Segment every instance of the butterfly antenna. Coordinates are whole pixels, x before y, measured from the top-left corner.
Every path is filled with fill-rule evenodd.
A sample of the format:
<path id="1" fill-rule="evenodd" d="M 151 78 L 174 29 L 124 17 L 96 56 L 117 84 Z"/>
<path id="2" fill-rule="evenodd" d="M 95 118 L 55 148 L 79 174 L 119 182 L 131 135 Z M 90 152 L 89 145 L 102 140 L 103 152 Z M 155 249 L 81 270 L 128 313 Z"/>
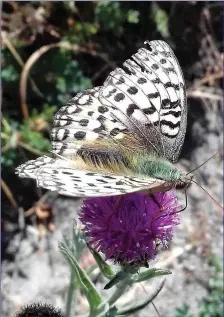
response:
<path id="1" fill-rule="evenodd" d="M 193 172 L 205 164 L 219 153 L 220 153 L 221 150 L 218 151 L 205 161 L 194 169 L 192 170 L 185 175 L 187 175 Z"/>
<path id="2" fill-rule="evenodd" d="M 152 300 L 151 302 L 156 312 L 159 317 L 162 317 L 159 312 L 154 302 Z M 148 294 L 145 288 L 141 282 L 140 284 L 146 294 L 148 295 Z"/>
<path id="3" fill-rule="evenodd" d="M 206 188 L 204 188 L 195 181 L 193 179 L 192 182 L 193 182 L 197 185 L 211 198 L 216 204 L 217 205 L 223 210 L 224 210 L 223 206 L 222 206 L 208 193 L 209 192 L 204 189 Z"/>

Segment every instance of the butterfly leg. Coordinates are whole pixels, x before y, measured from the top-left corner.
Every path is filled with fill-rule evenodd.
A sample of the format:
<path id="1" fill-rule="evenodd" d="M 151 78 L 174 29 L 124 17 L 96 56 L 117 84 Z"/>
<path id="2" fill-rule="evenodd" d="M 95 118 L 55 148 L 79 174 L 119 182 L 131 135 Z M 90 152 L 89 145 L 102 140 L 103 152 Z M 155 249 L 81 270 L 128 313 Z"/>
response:
<path id="1" fill-rule="evenodd" d="M 159 208 L 159 211 L 162 211 L 162 207 L 156 198 L 153 194 L 149 194 L 150 197 L 153 201 Z"/>
<path id="2" fill-rule="evenodd" d="M 112 212 L 109 216 L 107 220 L 107 229 L 109 226 L 109 222 L 112 216 L 117 212 L 117 208 L 119 204 L 122 197 L 123 196 L 119 196 L 116 201 L 114 205 L 113 211 Z"/>

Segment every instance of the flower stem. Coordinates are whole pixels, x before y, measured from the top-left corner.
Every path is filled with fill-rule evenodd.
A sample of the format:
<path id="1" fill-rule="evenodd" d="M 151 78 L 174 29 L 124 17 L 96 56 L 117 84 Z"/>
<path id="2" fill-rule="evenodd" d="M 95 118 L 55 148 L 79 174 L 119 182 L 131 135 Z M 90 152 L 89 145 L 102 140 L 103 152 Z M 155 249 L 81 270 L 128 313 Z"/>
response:
<path id="1" fill-rule="evenodd" d="M 129 283 L 128 283 L 127 279 L 119 283 L 119 285 L 113 295 L 109 298 L 108 302 L 110 305 L 111 306 L 121 297 L 125 290 L 129 287 Z"/>
<path id="2" fill-rule="evenodd" d="M 75 276 L 73 270 L 71 270 L 70 281 L 69 289 L 68 291 L 66 307 L 66 317 L 75 317 L 75 308 L 77 297 L 77 292 Z"/>

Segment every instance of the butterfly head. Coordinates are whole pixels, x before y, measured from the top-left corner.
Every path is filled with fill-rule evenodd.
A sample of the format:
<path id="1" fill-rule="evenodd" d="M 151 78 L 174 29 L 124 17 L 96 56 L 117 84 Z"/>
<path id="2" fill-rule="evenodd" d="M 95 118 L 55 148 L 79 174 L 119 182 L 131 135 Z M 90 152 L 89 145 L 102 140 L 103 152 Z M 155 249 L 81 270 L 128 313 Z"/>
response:
<path id="1" fill-rule="evenodd" d="M 178 181 L 176 184 L 176 188 L 179 189 L 185 189 L 189 187 L 192 183 L 193 175 L 185 174 L 186 175 L 182 175 L 184 176 L 179 180 Z"/>

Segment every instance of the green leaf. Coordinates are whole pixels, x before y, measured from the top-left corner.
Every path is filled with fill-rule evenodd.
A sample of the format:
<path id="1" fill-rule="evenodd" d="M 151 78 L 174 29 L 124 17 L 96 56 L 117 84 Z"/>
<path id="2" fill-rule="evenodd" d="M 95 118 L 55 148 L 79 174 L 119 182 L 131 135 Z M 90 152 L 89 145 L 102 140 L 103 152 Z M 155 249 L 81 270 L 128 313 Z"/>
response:
<path id="1" fill-rule="evenodd" d="M 163 269 L 151 268 L 153 269 L 148 269 L 143 271 L 138 274 L 137 274 L 132 278 L 132 282 L 134 283 L 138 283 L 143 281 L 148 280 L 155 277 L 159 276 L 172 274 L 171 270 Z"/>
<path id="2" fill-rule="evenodd" d="M 90 306 L 90 310 L 91 312 L 96 311 L 97 307 L 102 303 L 102 299 L 94 285 L 87 275 L 85 271 L 82 269 L 72 253 L 71 248 L 70 250 L 69 246 L 62 242 L 62 243 L 59 244 L 59 248 L 61 252 L 64 256 L 65 258 L 71 266 L 74 271 L 78 284 L 79 283 L 80 287 L 86 296 Z"/>
<path id="3" fill-rule="evenodd" d="M 122 271 L 118 272 L 105 286 L 104 289 L 109 289 L 118 283 L 129 277 L 130 277 L 130 273 Z"/>
<path id="4" fill-rule="evenodd" d="M 109 309 L 110 310 L 106 313 L 105 317 L 113 317 L 117 316 L 117 312 L 118 310 L 114 305 L 113 307 Z"/>
<path id="5" fill-rule="evenodd" d="M 118 315 L 129 315 L 134 313 L 145 308 L 147 305 L 155 299 L 162 289 L 165 283 L 165 279 L 164 279 L 157 290 L 146 300 L 139 304 L 133 305 L 132 304 L 128 307 L 118 311 L 117 314 Z"/>
<path id="6" fill-rule="evenodd" d="M 101 256 L 101 255 L 92 248 L 89 245 L 88 247 L 93 255 L 94 258 L 100 269 L 100 270 L 104 276 L 108 279 L 112 279 L 115 275 L 115 274 L 111 268 Z"/>
<path id="7" fill-rule="evenodd" d="M 2 69 L 1 76 L 3 81 L 11 83 L 12 82 L 14 82 L 18 80 L 20 76 L 18 72 L 14 66 L 15 65 L 8 65 L 8 66 Z"/>
<path id="8" fill-rule="evenodd" d="M 183 306 L 176 309 L 176 312 L 175 317 L 194 317 L 191 315 L 189 315 L 189 306 L 185 304 Z"/>
<path id="9" fill-rule="evenodd" d="M 139 12 L 135 10 L 129 10 L 127 15 L 127 19 L 129 23 L 133 23 L 136 24 L 139 22 Z"/>
<path id="10" fill-rule="evenodd" d="M 157 3 L 154 2 L 152 6 L 152 16 L 157 28 L 157 30 L 164 38 L 168 38 L 170 34 L 169 31 L 169 18 L 166 12 L 167 11 L 162 10 Z"/>

